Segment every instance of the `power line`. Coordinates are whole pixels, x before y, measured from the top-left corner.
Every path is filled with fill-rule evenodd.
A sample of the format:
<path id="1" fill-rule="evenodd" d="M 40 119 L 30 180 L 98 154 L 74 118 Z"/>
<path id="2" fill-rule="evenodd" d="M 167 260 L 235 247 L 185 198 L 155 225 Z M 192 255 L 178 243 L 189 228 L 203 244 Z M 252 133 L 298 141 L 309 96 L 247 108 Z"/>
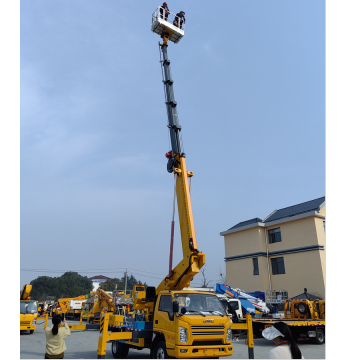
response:
<path id="1" fill-rule="evenodd" d="M 48 273 L 62 274 L 65 272 L 62 270 L 19 270 L 22 271 L 29 272 Z M 130 275 L 134 275 L 142 277 L 147 277 L 157 279 L 163 279 L 162 277 L 158 277 L 142 273 L 133 272 L 132 271 Z M 102 273 L 111 274 L 117 273 L 118 272 L 112 271 L 102 271 Z M 82 271 L 78 270 L 78 272 L 85 273 L 92 273 L 95 271 Z M 72 270 L 71 272 L 76 272 Z M 70 270 L 66 271 L 69 272 L 69 271 Z"/>
<path id="2" fill-rule="evenodd" d="M 127 269 L 132 270 L 138 272 L 148 273 L 158 275 L 164 275 L 159 273 L 147 271 L 148 270 L 144 271 L 139 269 L 129 268 L 124 268 L 117 268 L 99 269 L 95 268 L 87 269 L 71 269 L 73 270 L 65 269 L 50 269 L 36 268 L 32 269 L 24 268 L 20 269 L 20 271 L 31 271 L 38 272 L 36 271 L 49 272 L 70 272 L 68 271 L 75 272 L 92 272 L 96 271 L 109 272 L 117 272 L 115 271 L 110 271 L 113 270 L 125 270 Z"/>

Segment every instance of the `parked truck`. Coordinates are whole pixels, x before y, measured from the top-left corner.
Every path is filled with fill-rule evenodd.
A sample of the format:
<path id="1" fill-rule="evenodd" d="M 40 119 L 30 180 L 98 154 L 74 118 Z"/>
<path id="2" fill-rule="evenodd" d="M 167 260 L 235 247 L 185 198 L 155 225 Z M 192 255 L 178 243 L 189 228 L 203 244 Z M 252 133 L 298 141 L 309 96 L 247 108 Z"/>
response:
<path id="1" fill-rule="evenodd" d="M 261 332 L 266 328 L 272 326 L 273 322 L 282 321 L 286 323 L 291 329 L 292 338 L 296 341 L 301 338 L 311 338 L 315 344 L 323 344 L 325 341 L 325 300 L 319 300 L 319 299 L 311 301 L 307 299 L 298 299 L 294 300 L 288 299 L 285 301 L 284 314 L 284 318 L 278 319 L 263 318 L 259 319 L 253 319 L 253 327 L 255 336 L 261 337 Z"/>
<path id="2" fill-rule="evenodd" d="M 80 295 L 80 296 L 72 298 L 64 298 L 58 299 L 58 301 L 55 310 L 53 311 L 53 315 L 62 315 L 62 312 L 63 313 L 67 314 L 65 316 L 70 318 L 79 317 L 80 319 L 81 309 L 81 305 L 78 309 L 73 309 L 73 305 L 75 308 L 77 304 L 72 301 L 77 300 L 82 301 L 86 301 L 87 297 L 87 295 Z"/>
<path id="3" fill-rule="evenodd" d="M 102 313 L 100 323 L 100 333 L 98 345 L 98 358 L 104 358 L 106 353 L 106 343 L 111 340 L 112 346 L 112 354 L 114 358 L 122 358 L 126 357 L 130 348 L 139 349 L 149 348 L 150 358 L 165 358 L 169 357 L 182 358 L 215 358 L 233 355 L 231 320 L 215 294 L 183 289 L 189 287 L 190 282 L 205 264 L 205 254 L 199 250 L 196 237 L 190 193 L 189 180 L 194 174 L 187 170 L 185 155 L 180 134 L 181 128 L 178 121 L 177 104 L 174 97 L 173 82 L 170 71 L 170 61 L 167 54 L 168 40 L 176 43 L 184 36 L 184 30 L 160 17 L 160 7 L 153 13 L 152 24 L 152 31 L 160 35 L 163 41 L 160 47 L 164 89 L 170 135 L 171 149 L 164 155 L 168 158 L 167 171 L 174 175 L 175 181 L 174 207 L 176 193 L 183 255 L 182 259 L 176 267 L 172 268 L 172 250 L 174 227 L 174 217 L 172 222 L 170 251 L 169 272 L 157 287 L 147 286 L 146 291 L 143 285 L 135 285 L 132 294 L 134 301 L 134 312 L 133 317 L 127 317 L 123 314 L 116 314 Z M 253 348 L 251 322 L 249 324 L 250 332 L 249 347 Z M 169 13 L 169 17 L 176 15 Z"/>
<path id="4" fill-rule="evenodd" d="M 20 292 L 20 331 L 30 331 L 30 334 L 33 334 L 38 324 L 38 319 L 44 320 L 44 329 L 46 328 L 48 320 L 48 314 L 38 314 L 38 301 L 32 300 L 31 297 L 32 285 L 26 284 Z"/>
<path id="5" fill-rule="evenodd" d="M 20 331 L 29 331 L 32 335 L 36 328 L 38 313 L 38 301 L 32 300 L 31 297 L 32 285 L 26 284 L 20 293 Z"/>

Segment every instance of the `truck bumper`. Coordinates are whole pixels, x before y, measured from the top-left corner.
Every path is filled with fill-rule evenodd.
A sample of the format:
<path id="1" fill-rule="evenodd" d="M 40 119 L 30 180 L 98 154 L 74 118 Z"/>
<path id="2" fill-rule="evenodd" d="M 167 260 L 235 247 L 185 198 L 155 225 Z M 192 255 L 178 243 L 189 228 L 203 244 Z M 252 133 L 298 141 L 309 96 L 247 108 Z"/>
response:
<path id="1" fill-rule="evenodd" d="M 20 331 L 33 330 L 37 329 L 36 328 L 36 325 L 30 325 L 28 326 L 20 326 Z"/>
<path id="2" fill-rule="evenodd" d="M 223 344 L 224 345 L 208 346 L 175 346 L 175 351 L 168 350 L 169 355 L 178 358 L 205 358 L 231 356 L 233 353 L 233 345 L 231 344 L 227 345 Z"/>

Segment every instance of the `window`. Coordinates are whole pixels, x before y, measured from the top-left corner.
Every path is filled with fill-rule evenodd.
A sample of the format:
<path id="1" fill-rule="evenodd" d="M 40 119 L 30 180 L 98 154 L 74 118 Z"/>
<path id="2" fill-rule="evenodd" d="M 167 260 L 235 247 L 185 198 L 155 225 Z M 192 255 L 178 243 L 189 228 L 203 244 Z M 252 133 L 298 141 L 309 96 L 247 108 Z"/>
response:
<path id="1" fill-rule="evenodd" d="M 171 295 L 162 295 L 160 301 L 159 307 L 159 311 L 167 312 L 169 316 L 169 319 L 172 320 L 174 319 L 173 308 L 173 304 Z"/>
<path id="2" fill-rule="evenodd" d="M 272 271 L 273 275 L 284 274 L 285 274 L 284 258 L 283 257 L 280 257 L 276 258 L 272 258 L 271 261 L 272 267 Z"/>
<path id="3" fill-rule="evenodd" d="M 281 233 L 280 228 L 276 228 L 268 231 L 269 239 L 269 244 L 279 242 L 283 241 L 281 239 Z"/>
<path id="4" fill-rule="evenodd" d="M 253 275 L 259 275 L 258 259 L 259 258 L 253 258 Z"/>
<path id="5" fill-rule="evenodd" d="M 324 233 L 325 231 L 325 221 L 323 221 Z"/>

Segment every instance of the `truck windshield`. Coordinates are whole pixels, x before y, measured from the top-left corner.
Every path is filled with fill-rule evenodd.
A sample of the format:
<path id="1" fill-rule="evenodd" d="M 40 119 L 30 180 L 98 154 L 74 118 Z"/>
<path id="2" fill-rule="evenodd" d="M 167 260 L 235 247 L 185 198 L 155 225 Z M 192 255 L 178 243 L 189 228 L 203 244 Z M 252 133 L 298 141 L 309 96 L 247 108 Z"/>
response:
<path id="1" fill-rule="evenodd" d="M 203 294 L 179 293 L 175 293 L 175 300 L 179 302 L 179 313 L 183 307 L 186 309 L 186 315 L 195 315 L 200 313 L 205 315 L 209 314 L 214 315 L 227 315 L 224 309 L 217 296 L 213 295 Z"/>
<path id="2" fill-rule="evenodd" d="M 20 314 L 34 314 L 38 312 L 38 307 L 37 302 L 33 301 L 29 301 L 25 302 L 26 301 L 21 301 L 20 304 Z"/>

